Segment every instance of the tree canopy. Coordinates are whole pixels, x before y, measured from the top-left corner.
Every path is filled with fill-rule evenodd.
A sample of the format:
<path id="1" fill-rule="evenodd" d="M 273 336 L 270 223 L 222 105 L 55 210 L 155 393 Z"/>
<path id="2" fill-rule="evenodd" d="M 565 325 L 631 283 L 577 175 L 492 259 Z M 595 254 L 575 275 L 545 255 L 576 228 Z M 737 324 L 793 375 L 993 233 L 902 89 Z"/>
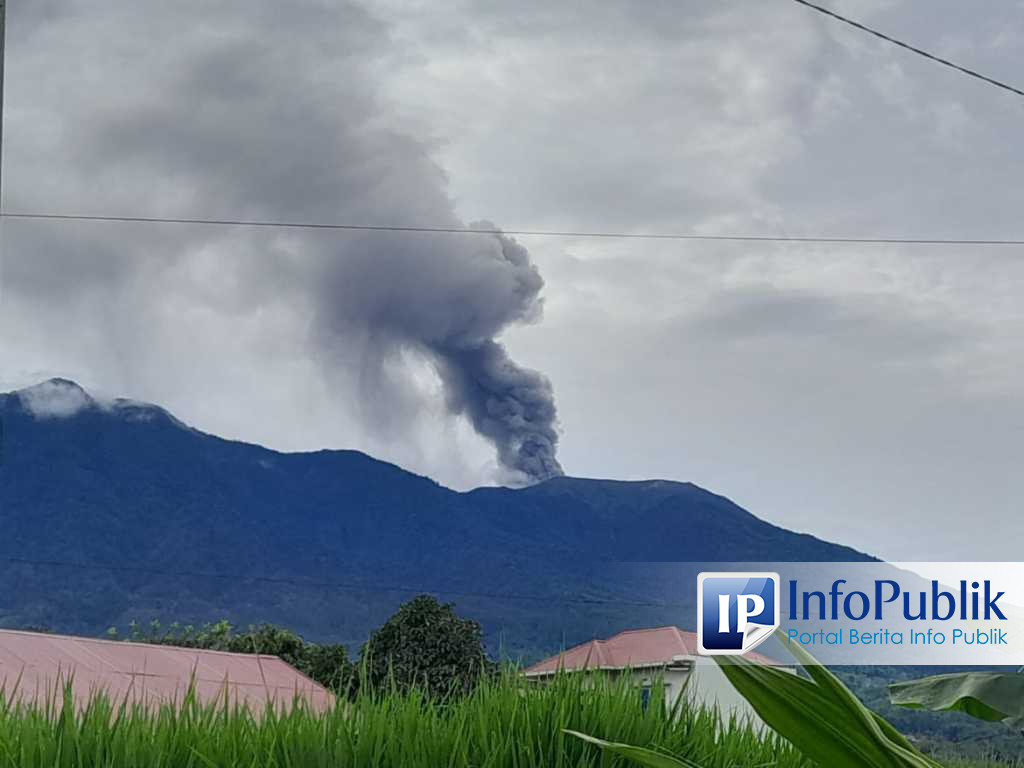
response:
<path id="1" fill-rule="evenodd" d="M 393 683 L 402 689 L 417 687 L 428 695 L 436 697 L 472 690 L 482 675 L 488 673 L 493 666 L 486 656 L 481 625 L 475 620 L 458 617 L 452 604 L 441 604 L 434 596 L 420 595 L 405 604 L 381 627 L 373 632 L 362 650 L 361 659 L 368 682 L 375 686 Z"/>

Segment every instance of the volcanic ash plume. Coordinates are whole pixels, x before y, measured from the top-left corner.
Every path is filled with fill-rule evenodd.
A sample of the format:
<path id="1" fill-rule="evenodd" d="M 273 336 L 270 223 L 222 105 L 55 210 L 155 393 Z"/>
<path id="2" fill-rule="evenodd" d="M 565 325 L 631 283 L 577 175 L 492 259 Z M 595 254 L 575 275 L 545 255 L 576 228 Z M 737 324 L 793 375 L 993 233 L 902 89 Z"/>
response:
<path id="1" fill-rule="evenodd" d="M 478 346 L 447 351 L 437 350 L 440 372 L 448 394 L 448 402 L 453 411 L 466 414 L 477 431 L 496 445 L 499 460 L 504 467 L 523 473 L 529 480 L 538 481 L 564 474 L 555 454 L 558 437 L 555 428 L 556 412 L 551 385 L 541 373 L 519 367 L 510 359 L 503 345 L 488 339 Z"/>
<path id="2" fill-rule="evenodd" d="M 480 233 L 419 238 L 374 235 L 336 261 L 329 289 L 329 324 L 336 335 L 357 333 L 366 347 L 362 362 L 373 361 L 382 377 L 385 363 L 410 347 L 423 353 L 436 367 L 445 391 L 445 401 L 450 413 L 466 417 L 477 432 L 495 445 L 499 462 L 514 482 L 537 482 L 563 474 L 555 453 L 558 439 L 556 410 L 551 383 L 541 373 L 518 366 L 496 338 L 508 326 L 540 317 L 543 281 L 525 248 L 506 236 Z M 377 396 L 387 389 L 370 376 L 367 380 Z M 494 225 L 483 221 L 473 227 L 493 231 Z"/>

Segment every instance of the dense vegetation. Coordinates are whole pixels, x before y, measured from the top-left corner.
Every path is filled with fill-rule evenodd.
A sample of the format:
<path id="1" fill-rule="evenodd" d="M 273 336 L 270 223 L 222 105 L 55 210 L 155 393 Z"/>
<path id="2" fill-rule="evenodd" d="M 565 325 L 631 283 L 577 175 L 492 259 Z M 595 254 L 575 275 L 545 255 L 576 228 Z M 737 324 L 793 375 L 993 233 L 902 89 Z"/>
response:
<path id="1" fill-rule="evenodd" d="M 192 698 L 180 709 L 126 711 L 100 697 L 84 710 L 51 705 L 48 710 L 24 708 L 0 697 L 0 768 L 314 768 L 471 768 L 589 768 L 636 765 L 565 734 L 568 729 L 675 754 L 704 768 L 810 768 L 810 764 L 784 742 L 735 721 L 723 723 L 715 713 L 681 706 L 674 714 L 667 709 L 657 686 L 645 712 L 638 692 L 628 681 L 599 678 L 590 684 L 575 676 L 563 676 L 548 686 L 536 686 L 509 672 L 486 679 L 470 694 L 441 701 L 426 697 L 417 690 L 363 690 L 352 700 L 321 716 L 298 707 L 285 714 L 199 706 Z M 1018 764 L 956 760 L 942 763 L 950 768 L 983 768 Z"/>
<path id="2" fill-rule="evenodd" d="M 535 686 L 510 673 L 483 681 L 472 693 L 440 702 L 413 690 L 366 691 L 327 714 L 318 716 L 298 708 L 284 715 L 202 707 L 189 701 L 181 712 L 169 708 L 152 715 L 142 710 L 123 712 L 100 698 L 81 714 L 68 707 L 60 714 L 28 710 L 7 704 L 0 706 L 0 768 L 151 768 L 171 766 L 175 768 L 314 768 L 318 766 L 372 768 L 466 768 L 485 765 L 491 768 L 584 768 L 625 764 L 565 734 L 567 728 L 666 750 L 689 757 L 707 768 L 753 768 L 766 765 L 793 768 L 808 765 L 790 748 L 773 737 L 762 738 L 746 726 L 733 722 L 722 724 L 714 713 L 684 708 L 674 720 L 658 694 L 644 712 L 638 692 L 626 681 L 600 680 L 588 686 L 579 678 L 566 675 L 549 686 Z"/>
<path id="3" fill-rule="evenodd" d="M 153 621 L 145 629 L 132 622 L 124 638 L 116 628 L 108 629 L 107 638 L 162 645 L 232 652 L 275 655 L 339 695 L 353 697 L 357 688 L 369 685 L 378 689 L 389 686 L 405 691 L 415 688 L 432 698 L 443 698 L 454 693 L 469 693 L 482 677 L 496 671 L 496 665 L 486 656 L 482 628 L 477 621 L 457 615 L 453 604 L 443 604 L 431 595 L 420 595 L 405 604 L 379 628 L 373 632 L 362 650 L 360 668 L 350 662 L 345 645 L 310 643 L 291 630 L 265 623 L 239 631 L 227 619 L 200 626 L 173 624 L 165 628 L 159 621 Z"/>

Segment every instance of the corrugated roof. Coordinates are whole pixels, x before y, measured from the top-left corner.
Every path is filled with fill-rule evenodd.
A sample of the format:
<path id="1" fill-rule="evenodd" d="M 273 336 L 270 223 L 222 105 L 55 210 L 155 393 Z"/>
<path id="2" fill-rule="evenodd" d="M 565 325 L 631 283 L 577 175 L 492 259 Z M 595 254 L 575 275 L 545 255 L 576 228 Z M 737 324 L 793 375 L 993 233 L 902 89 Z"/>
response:
<path id="1" fill-rule="evenodd" d="M 45 704 L 70 681 L 76 703 L 84 704 L 94 691 L 103 690 L 116 705 L 125 700 L 150 706 L 180 702 L 193 682 L 196 694 L 201 703 L 224 702 L 246 705 L 254 712 L 261 712 L 270 701 L 279 708 L 290 706 L 297 695 L 316 711 L 324 711 L 334 703 L 333 694 L 275 656 L 233 653 L 8 630 L 0 630 L 0 683 L 8 696 L 14 695 L 24 701 Z"/>
<path id="2" fill-rule="evenodd" d="M 554 673 L 561 669 L 569 670 L 592 669 L 618 669 L 668 665 L 678 656 L 693 657 L 698 655 L 697 635 L 674 626 L 623 631 L 606 640 L 596 639 L 576 646 L 527 668 L 523 674 L 530 676 L 541 676 Z M 780 663 L 765 656 L 751 652 L 745 657 L 774 666 L 780 666 Z"/>

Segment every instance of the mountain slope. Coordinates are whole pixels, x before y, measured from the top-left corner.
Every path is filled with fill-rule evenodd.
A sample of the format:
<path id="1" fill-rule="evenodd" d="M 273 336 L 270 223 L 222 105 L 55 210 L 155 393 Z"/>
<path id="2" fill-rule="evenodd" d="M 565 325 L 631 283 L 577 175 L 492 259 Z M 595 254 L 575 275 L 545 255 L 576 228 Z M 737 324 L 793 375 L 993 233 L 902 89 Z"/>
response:
<path id="1" fill-rule="evenodd" d="M 679 589 L 646 577 L 646 568 L 614 566 L 614 561 L 862 560 L 861 553 L 771 525 L 725 499 L 690 484 L 661 481 L 625 482 L 560 477 L 526 489 L 484 488 L 461 494 L 353 450 L 286 454 L 205 434 L 186 426 L 159 407 L 122 400 L 100 403 L 71 381 L 55 380 L 0 398 L 4 435 L 0 480 L 0 626 L 42 625 L 65 631 L 99 632 L 111 625 L 152 618 L 195 622 L 225 617 L 241 622 L 280 621 L 312 637 L 357 644 L 401 602 L 417 591 L 435 591 L 484 623 L 490 639 L 513 651 L 534 653 L 631 625 L 666 623 L 692 624 L 692 611 L 680 607 Z"/>

